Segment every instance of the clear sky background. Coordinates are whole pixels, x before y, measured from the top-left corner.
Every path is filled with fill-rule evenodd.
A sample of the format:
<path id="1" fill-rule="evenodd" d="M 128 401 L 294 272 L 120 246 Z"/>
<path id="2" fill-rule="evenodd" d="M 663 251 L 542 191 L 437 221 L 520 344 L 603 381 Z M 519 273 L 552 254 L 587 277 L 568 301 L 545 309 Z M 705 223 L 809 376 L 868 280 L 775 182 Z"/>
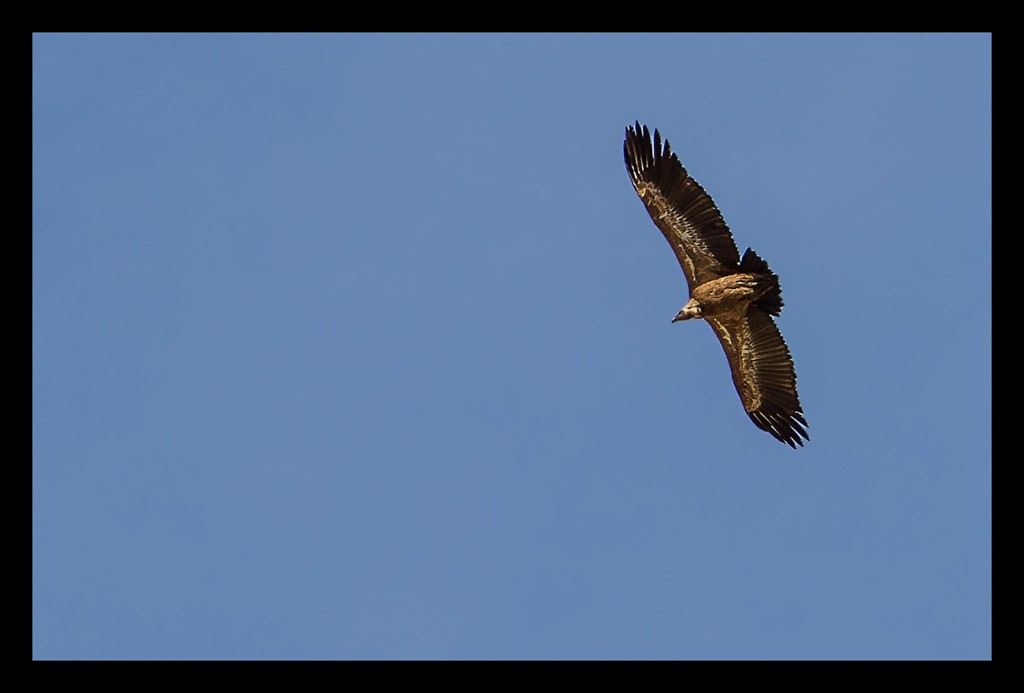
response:
<path id="1" fill-rule="evenodd" d="M 991 446 L 991 35 L 947 35 L 343 35 L 35 35 L 33 43 L 33 650 L 34 658 L 309 659 L 643 658 L 648 659 L 989 659 L 992 651 Z M 688 297 L 683 274 L 630 184 L 622 159 L 624 127 L 638 119 L 661 132 L 720 207 L 741 251 L 751 245 L 781 277 L 785 307 L 778 322 L 794 356 L 811 441 L 795 451 L 755 428 L 744 413 L 716 337 L 704 322 L 669 323 Z"/>

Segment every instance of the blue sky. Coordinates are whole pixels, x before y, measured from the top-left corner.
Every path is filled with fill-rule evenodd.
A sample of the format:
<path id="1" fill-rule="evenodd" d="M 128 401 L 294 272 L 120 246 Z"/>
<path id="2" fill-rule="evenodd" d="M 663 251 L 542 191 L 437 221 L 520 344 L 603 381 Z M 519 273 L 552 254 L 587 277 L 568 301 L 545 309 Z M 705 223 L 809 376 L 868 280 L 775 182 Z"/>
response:
<path id="1" fill-rule="evenodd" d="M 40 659 L 991 659 L 991 250 L 991 35 L 380 34 L 372 35 L 43 35 L 33 40 L 33 656 Z M 794 451 L 754 427 L 742 410 L 722 351 L 706 323 L 669 323 L 688 297 L 683 274 L 630 184 L 622 159 L 623 128 L 637 120 L 659 129 L 720 207 L 741 251 L 750 245 L 779 273 L 786 305 L 778 322 L 794 356 L 811 441 Z"/>

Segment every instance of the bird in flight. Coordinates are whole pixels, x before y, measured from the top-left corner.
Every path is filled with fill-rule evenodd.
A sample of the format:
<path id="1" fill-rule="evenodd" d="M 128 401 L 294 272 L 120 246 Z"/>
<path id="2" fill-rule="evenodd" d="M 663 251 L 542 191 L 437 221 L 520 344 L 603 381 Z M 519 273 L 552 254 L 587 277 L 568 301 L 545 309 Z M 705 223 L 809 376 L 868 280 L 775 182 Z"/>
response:
<path id="1" fill-rule="evenodd" d="M 796 388 L 796 375 L 790 352 L 772 316 L 779 316 L 783 304 L 778 276 L 748 247 L 741 259 L 730 230 L 710 195 L 688 173 L 656 128 L 653 140 L 647 126 L 627 126 L 624 144 L 625 164 L 634 187 L 653 220 L 671 246 L 686 276 L 691 298 L 672 321 L 701 318 L 710 324 L 727 356 L 735 387 L 752 423 L 793 448 L 810 439 Z"/>

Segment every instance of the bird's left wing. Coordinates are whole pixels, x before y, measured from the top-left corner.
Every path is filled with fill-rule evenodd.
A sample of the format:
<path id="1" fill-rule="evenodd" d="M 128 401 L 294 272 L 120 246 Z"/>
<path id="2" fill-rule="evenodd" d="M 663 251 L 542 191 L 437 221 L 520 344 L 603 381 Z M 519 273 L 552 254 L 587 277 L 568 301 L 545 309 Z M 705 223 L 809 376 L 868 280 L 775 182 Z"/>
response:
<path id="1" fill-rule="evenodd" d="M 670 244 L 687 278 L 691 294 L 695 287 L 705 282 L 736 272 L 741 259 L 731 233 L 713 199 L 686 171 L 666 140 L 662 146 L 660 133 L 655 129 L 653 144 L 648 128 L 637 123 L 635 127 L 627 127 L 624 148 L 625 163 L 633 185 L 653 220 Z"/>

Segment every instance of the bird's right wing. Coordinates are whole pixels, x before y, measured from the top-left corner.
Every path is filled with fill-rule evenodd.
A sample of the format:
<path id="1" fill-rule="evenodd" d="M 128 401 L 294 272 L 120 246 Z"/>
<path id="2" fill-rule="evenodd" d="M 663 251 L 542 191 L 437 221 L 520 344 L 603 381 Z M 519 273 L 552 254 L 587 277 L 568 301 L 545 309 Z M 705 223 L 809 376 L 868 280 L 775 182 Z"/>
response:
<path id="1" fill-rule="evenodd" d="M 756 426 L 794 448 L 809 439 L 796 387 L 795 368 L 788 348 L 773 319 L 755 304 L 742 316 L 704 316 L 718 337 L 727 356 L 736 389 L 748 415 Z"/>

